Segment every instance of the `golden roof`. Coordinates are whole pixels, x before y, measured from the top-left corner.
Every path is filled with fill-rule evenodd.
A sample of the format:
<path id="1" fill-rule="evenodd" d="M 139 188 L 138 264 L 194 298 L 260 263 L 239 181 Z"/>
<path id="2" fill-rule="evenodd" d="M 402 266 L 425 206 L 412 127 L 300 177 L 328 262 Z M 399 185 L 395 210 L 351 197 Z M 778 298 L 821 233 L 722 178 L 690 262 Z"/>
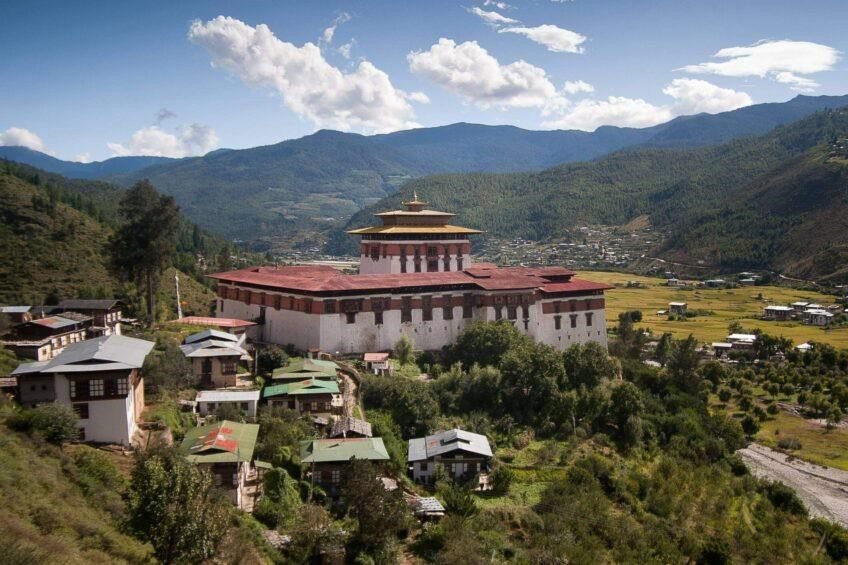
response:
<path id="1" fill-rule="evenodd" d="M 357 235 L 374 234 L 478 234 L 482 231 L 463 227 L 449 225 L 431 226 L 406 226 L 389 225 L 387 226 L 376 226 L 350 230 L 346 233 Z"/>

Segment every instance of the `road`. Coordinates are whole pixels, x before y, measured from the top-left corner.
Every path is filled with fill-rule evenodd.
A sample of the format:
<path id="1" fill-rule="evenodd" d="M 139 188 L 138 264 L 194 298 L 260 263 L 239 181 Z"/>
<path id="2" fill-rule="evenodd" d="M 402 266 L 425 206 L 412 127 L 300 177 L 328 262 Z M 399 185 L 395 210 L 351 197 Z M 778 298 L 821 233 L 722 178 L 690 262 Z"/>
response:
<path id="1" fill-rule="evenodd" d="M 758 444 L 753 443 L 737 452 L 746 462 L 754 475 L 763 478 L 780 481 L 794 489 L 798 495 L 804 502 L 813 516 L 823 517 L 848 528 L 848 472 L 813 464 L 796 459 L 789 461 L 787 455 Z"/>

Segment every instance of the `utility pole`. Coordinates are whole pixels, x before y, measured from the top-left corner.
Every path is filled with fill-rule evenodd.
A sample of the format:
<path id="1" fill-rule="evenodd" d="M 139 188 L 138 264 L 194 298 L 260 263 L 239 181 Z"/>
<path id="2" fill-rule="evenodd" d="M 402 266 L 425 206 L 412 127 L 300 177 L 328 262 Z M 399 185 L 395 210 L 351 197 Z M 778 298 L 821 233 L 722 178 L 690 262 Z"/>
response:
<path id="1" fill-rule="evenodd" d="M 178 274 L 175 274 L 176 297 L 177 307 L 177 314 L 179 320 L 183 317 L 182 313 L 180 295 L 179 278 Z"/>

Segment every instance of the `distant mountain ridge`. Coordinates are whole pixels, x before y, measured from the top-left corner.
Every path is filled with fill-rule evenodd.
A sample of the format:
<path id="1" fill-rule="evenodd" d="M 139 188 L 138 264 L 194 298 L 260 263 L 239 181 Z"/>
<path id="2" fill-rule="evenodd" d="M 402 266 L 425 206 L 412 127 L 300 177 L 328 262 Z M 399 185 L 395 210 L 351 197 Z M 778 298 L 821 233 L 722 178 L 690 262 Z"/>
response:
<path id="1" fill-rule="evenodd" d="M 0 158 L 15 160 L 69 176 L 89 175 L 126 185 L 147 177 L 162 191 L 173 195 L 187 215 L 206 229 L 248 243 L 258 250 L 297 247 L 320 247 L 329 231 L 344 225 L 355 212 L 396 192 L 403 183 L 428 174 L 455 172 L 519 172 L 543 170 L 564 163 L 593 160 L 621 149 L 659 147 L 692 148 L 721 143 L 743 136 L 758 135 L 822 109 L 848 105 L 848 96 L 799 96 L 787 102 L 760 104 L 714 115 L 707 114 L 679 117 L 661 125 L 639 129 L 604 126 L 593 132 L 573 131 L 533 131 L 510 126 L 492 126 L 463 123 L 370 136 L 324 130 L 304 137 L 272 145 L 238 150 L 218 150 L 201 157 L 177 159 L 151 158 L 115 158 L 99 163 L 84 164 L 63 162 L 23 148 L 0 147 Z"/>

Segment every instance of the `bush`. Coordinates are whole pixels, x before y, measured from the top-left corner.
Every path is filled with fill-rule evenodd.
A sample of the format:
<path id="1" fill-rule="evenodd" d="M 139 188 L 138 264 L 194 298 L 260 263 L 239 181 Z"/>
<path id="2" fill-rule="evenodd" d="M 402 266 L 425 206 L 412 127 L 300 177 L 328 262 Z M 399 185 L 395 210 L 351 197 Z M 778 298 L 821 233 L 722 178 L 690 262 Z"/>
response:
<path id="1" fill-rule="evenodd" d="M 259 351 L 257 358 L 258 369 L 260 373 L 266 373 L 271 372 L 276 368 L 284 366 L 288 361 L 288 356 L 283 349 L 275 345 L 270 345 L 263 348 Z"/>
<path id="2" fill-rule="evenodd" d="M 70 407 L 58 404 L 50 404 L 35 408 L 31 412 L 32 428 L 42 435 L 47 441 L 59 445 L 78 438 L 79 433 L 77 416 Z"/>
<path id="3" fill-rule="evenodd" d="M 721 402 L 727 403 L 732 397 L 732 392 L 729 388 L 725 387 L 721 387 L 718 392 L 718 396 Z"/>
<path id="4" fill-rule="evenodd" d="M 736 476 L 743 476 L 748 474 L 749 470 L 747 466 L 742 459 L 742 458 L 735 454 L 734 454 L 727 457 L 728 464 L 730 465 L 731 472 Z"/>
<path id="5" fill-rule="evenodd" d="M 772 402 L 767 406 L 767 410 L 768 414 L 772 415 L 776 415 L 779 411 L 779 409 L 776 403 Z"/>
<path id="6" fill-rule="evenodd" d="M 493 491 L 498 494 L 502 495 L 507 493 L 514 478 L 514 474 L 512 470 L 504 465 L 499 465 L 493 472 L 491 477 L 493 486 Z"/>
<path id="7" fill-rule="evenodd" d="M 807 510 L 803 503 L 793 489 L 778 481 L 771 482 L 765 481 L 762 486 L 761 490 L 774 506 L 792 514 L 803 516 L 807 516 Z"/>
<path id="8" fill-rule="evenodd" d="M 778 447 L 782 449 L 795 450 L 801 449 L 802 445 L 801 442 L 796 438 L 789 437 L 785 438 L 781 438 L 777 443 Z"/>

